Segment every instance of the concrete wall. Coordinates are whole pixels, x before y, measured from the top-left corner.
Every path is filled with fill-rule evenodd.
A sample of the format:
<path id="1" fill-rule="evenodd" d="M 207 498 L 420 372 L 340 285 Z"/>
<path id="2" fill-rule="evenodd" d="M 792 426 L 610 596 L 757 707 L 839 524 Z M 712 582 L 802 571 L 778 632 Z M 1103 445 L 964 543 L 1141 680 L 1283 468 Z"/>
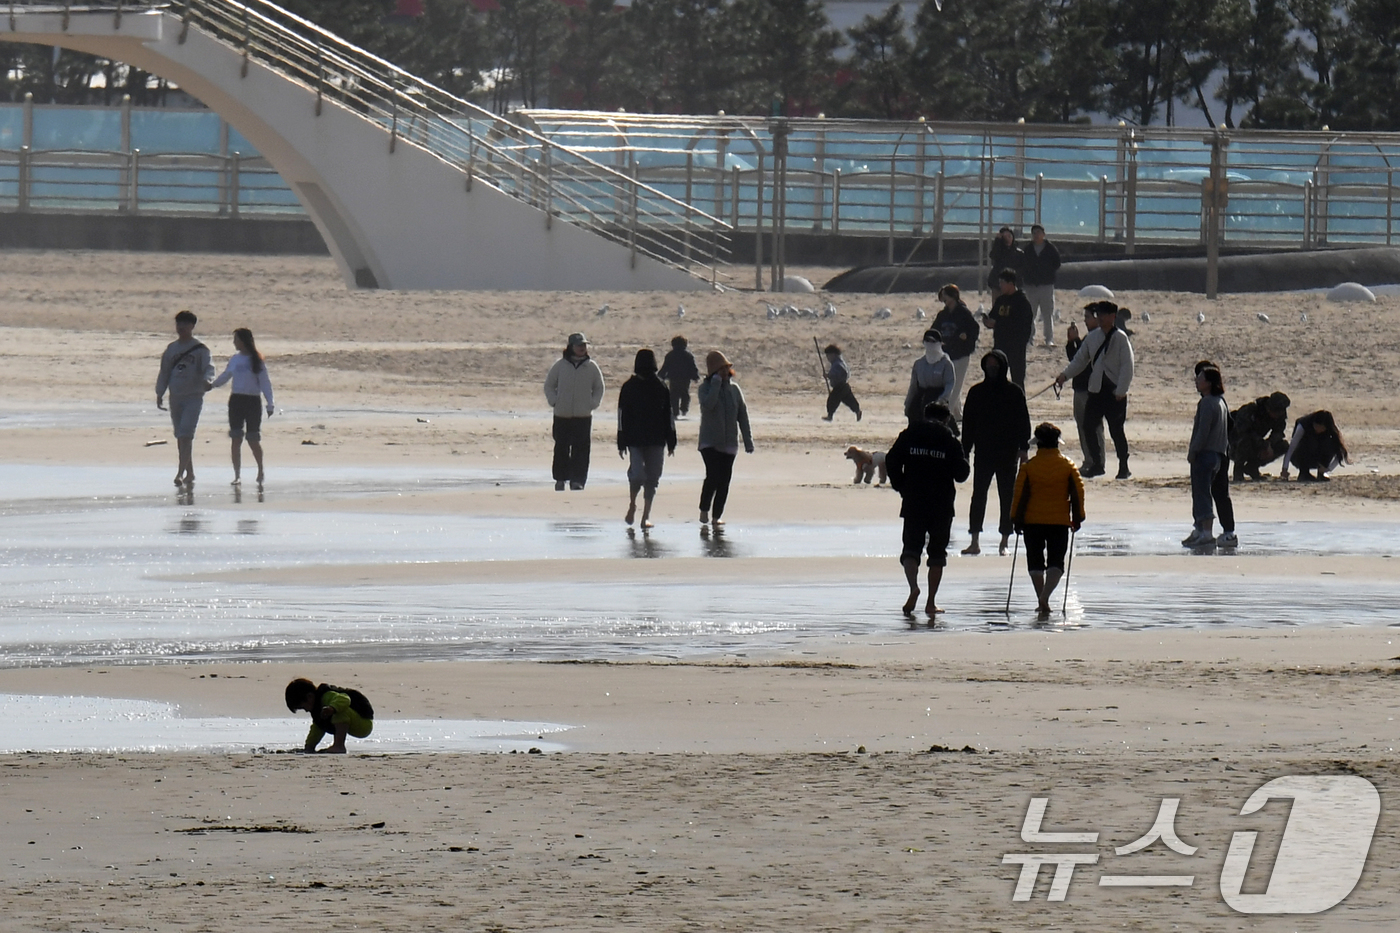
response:
<path id="1" fill-rule="evenodd" d="M 312 221 L 303 218 L 288 220 L 136 215 L 106 215 L 11 213 L 0 215 L 0 249 L 70 249 L 313 255 L 327 255 L 328 249 Z"/>

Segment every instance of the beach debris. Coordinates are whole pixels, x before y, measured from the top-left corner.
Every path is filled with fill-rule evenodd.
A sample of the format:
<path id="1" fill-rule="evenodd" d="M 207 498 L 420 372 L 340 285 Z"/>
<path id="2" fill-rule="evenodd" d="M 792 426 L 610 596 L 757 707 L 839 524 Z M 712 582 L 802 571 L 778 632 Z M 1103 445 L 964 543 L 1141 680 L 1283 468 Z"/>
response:
<path id="1" fill-rule="evenodd" d="M 857 754 L 866 754 L 868 749 L 863 745 L 859 745 L 856 751 Z"/>
<path id="2" fill-rule="evenodd" d="M 1146 311 L 1142 311 L 1139 318 L 1142 323 L 1149 323 L 1151 319 L 1150 314 Z"/>
<path id="3" fill-rule="evenodd" d="M 1113 300 L 1115 296 L 1113 292 L 1105 286 L 1096 284 L 1093 284 L 1082 287 L 1078 293 L 1080 298 L 1101 299 Z"/>
<path id="4" fill-rule="evenodd" d="M 1362 302 L 1373 303 L 1377 300 L 1375 294 L 1365 286 L 1355 282 L 1344 282 L 1330 290 L 1327 294 L 1327 300 L 1340 303 L 1355 302 Z"/>
<path id="5" fill-rule="evenodd" d="M 811 281 L 802 276 L 792 275 L 785 275 L 782 280 L 782 289 L 784 292 L 803 293 L 814 293 L 816 290 Z"/>
<path id="6" fill-rule="evenodd" d="M 1198 325 L 1202 325 L 1205 323 L 1206 319 L 1204 312 L 1198 312 L 1196 319 Z"/>
<path id="7" fill-rule="evenodd" d="M 928 749 L 928 753 L 960 753 L 977 754 L 977 749 L 970 745 L 966 745 L 960 749 L 948 746 L 938 744 L 934 744 Z"/>
<path id="8" fill-rule="evenodd" d="M 430 423 L 429 419 L 421 417 L 419 417 L 415 420 L 419 423 L 426 424 Z"/>
<path id="9" fill-rule="evenodd" d="M 155 446 L 159 446 L 168 444 L 167 439 L 158 439 L 156 440 L 152 440 L 145 442 L 144 446 L 148 448 Z"/>
<path id="10" fill-rule="evenodd" d="M 543 754 L 542 750 L 537 747 L 530 747 L 527 753 L 533 755 L 538 755 Z"/>
<path id="11" fill-rule="evenodd" d="M 1256 319 L 1263 323 L 1267 324 L 1270 323 L 1270 319 L 1268 315 L 1262 312 L 1256 312 Z"/>
<path id="12" fill-rule="evenodd" d="M 773 320 L 779 317 L 779 309 L 771 304 L 768 305 L 766 315 L 768 320 Z"/>
<path id="13" fill-rule="evenodd" d="M 873 317 L 878 320 L 884 320 L 892 317 L 892 310 L 886 307 L 882 307 L 874 312 Z"/>
<path id="14" fill-rule="evenodd" d="M 677 319 L 684 318 L 686 312 L 686 308 L 682 305 L 677 307 L 676 314 Z"/>
<path id="15" fill-rule="evenodd" d="M 915 315 L 914 316 L 916 320 L 926 320 L 926 312 L 922 307 L 918 307 L 915 311 Z"/>
<path id="16" fill-rule="evenodd" d="M 603 304 L 596 312 L 596 316 L 601 317 L 605 316 L 609 310 L 609 304 Z"/>
<path id="17" fill-rule="evenodd" d="M 316 446 L 317 442 L 313 440 L 309 439 L 304 439 L 301 441 L 301 445 L 306 446 Z"/>
<path id="18" fill-rule="evenodd" d="M 835 317 L 837 314 L 837 310 L 833 303 L 828 300 L 822 315 L 824 318 Z"/>

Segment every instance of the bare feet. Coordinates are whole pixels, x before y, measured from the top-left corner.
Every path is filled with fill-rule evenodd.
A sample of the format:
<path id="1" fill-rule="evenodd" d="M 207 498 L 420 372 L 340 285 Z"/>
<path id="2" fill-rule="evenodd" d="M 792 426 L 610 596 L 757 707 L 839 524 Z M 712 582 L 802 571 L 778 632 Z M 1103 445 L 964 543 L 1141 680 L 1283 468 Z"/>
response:
<path id="1" fill-rule="evenodd" d="M 264 483 L 265 477 L 264 473 L 261 469 L 257 475 L 256 479 L 256 483 L 261 487 Z"/>
<path id="2" fill-rule="evenodd" d="M 723 519 L 719 517 L 715 517 L 713 520 L 713 525 L 718 527 L 719 526 L 723 526 L 725 523 Z"/>
<path id="3" fill-rule="evenodd" d="M 653 529 L 654 525 L 649 519 L 643 519 L 641 523 L 641 527 L 645 530 Z"/>
<path id="4" fill-rule="evenodd" d="M 913 618 L 916 605 L 922 592 L 917 588 L 913 588 L 906 602 L 902 608 L 902 612 L 906 617 Z"/>
<path id="5" fill-rule="evenodd" d="M 930 617 L 930 624 L 932 624 L 933 617 L 937 615 L 945 612 L 945 610 L 937 606 L 930 601 L 925 607 L 925 611 Z"/>
<path id="6" fill-rule="evenodd" d="M 177 474 L 174 479 L 173 482 L 175 486 L 180 486 L 184 485 L 183 474 Z"/>
<path id="7" fill-rule="evenodd" d="M 636 507 L 635 503 L 631 503 L 624 517 L 624 519 L 627 525 L 632 525 L 634 521 L 636 512 Z"/>
<path id="8" fill-rule="evenodd" d="M 241 480 L 239 476 L 235 476 L 233 480 L 231 481 L 230 485 L 237 486 L 241 484 Z"/>
<path id="9" fill-rule="evenodd" d="M 1005 556 L 1008 552 L 1009 546 L 1007 540 L 1003 538 L 998 547 L 998 552 L 999 556 Z"/>
<path id="10" fill-rule="evenodd" d="M 979 545 L 974 542 L 960 552 L 963 555 L 977 555 L 981 553 Z"/>

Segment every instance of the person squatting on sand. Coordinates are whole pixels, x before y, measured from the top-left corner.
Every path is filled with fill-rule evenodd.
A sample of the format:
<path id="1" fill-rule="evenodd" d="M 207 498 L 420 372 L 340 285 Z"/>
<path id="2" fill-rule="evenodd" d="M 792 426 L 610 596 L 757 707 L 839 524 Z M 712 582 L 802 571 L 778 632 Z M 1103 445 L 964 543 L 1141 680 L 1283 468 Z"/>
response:
<path id="1" fill-rule="evenodd" d="M 210 386 L 211 390 L 233 380 L 228 402 L 229 434 L 231 441 L 231 458 L 234 475 L 232 485 L 241 484 L 241 447 L 245 436 L 257 466 L 256 482 L 261 486 L 265 478 L 260 429 L 262 413 L 259 396 L 266 398 L 266 416 L 271 417 L 275 410 L 273 392 L 264 358 L 257 349 L 252 332 L 246 328 L 237 328 L 233 333 L 234 354 L 229 358 L 224 371 Z"/>
<path id="2" fill-rule="evenodd" d="M 583 333 L 572 333 L 561 358 L 549 370 L 544 385 L 544 392 L 548 403 L 554 411 L 552 434 L 555 443 L 552 465 L 552 473 L 557 491 L 564 490 L 566 481 L 573 490 L 584 490 L 587 481 L 590 458 L 592 412 L 597 409 L 603 400 L 605 388 L 601 370 L 588 354 L 588 343 Z"/>
<path id="3" fill-rule="evenodd" d="M 980 360 L 985 379 L 968 389 L 962 433 L 962 448 L 965 456 L 971 455 L 973 463 L 973 488 L 969 518 L 970 544 L 961 552 L 966 555 L 980 554 L 980 539 L 991 482 L 996 479 L 999 501 L 999 554 L 1005 555 L 1013 528 L 1011 516 L 1014 487 L 1018 465 L 1027 459 L 1031 426 L 1025 395 L 1021 388 L 1007 379 L 1007 360 L 1002 350 L 992 350 Z"/>
<path id="4" fill-rule="evenodd" d="M 1195 383 L 1199 396 L 1187 457 L 1190 467 L 1194 527 L 1191 534 L 1182 541 L 1183 546 L 1194 548 L 1214 546 L 1217 542 L 1213 531 L 1214 513 L 1212 509 L 1216 484 L 1219 476 L 1226 468 L 1229 411 L 1224 396 L 1223 376 L 1219 370 L 1206 360 L 1196 367 Z M 1232 540 L 1235 536 L 1232 505 L 1221 517 L 1222 529 Z M 1226 502 L 1228 506 L 1228 477 L 1226 477 Z"/>
<path id="5" fill-rule="evenodd" d="M 1090 440 L 1087 407 L 1089 396 L 1088 386 L 1091 373 L 1087 369 L 1074 376 L 1071 382 L 1073 393 L 1073 411 L 1081 453 L 1081 471 L 1089 470 L 1092 464 L 1092 451 L 1105 448 L 1104 427 L 1101 419 L 1095 427 L 1094 440 Z M 1072 322 L 1067 330 L 1067 341 L 1065 347 L 1067 362 L 1072 362 L 1083 341 L 1076 324 Z M 1085 334 L 1093 333 L 1099 327 L 1096 304 L 1091 302 L 1083 310 Z"/>
<path id="6" fill-rule="evenodd" d="M 1032 241 L 1023 251 L 1022 274 L 1024 291 L 1034 311 L 1038 313 L 1046 347 L 1054 347 L 1054 333 L 1055 301 L 1054 294 L 1057 272 L 1062 263 L 1057 249 L 1045 236 L 1045 229 L 1038 223 L 1031 227 Z"/>
<path id="7" fill-rule="evenodd" d="M 669 385 L 670 397 L 673 418 L 686 417 L 690 406 L 690 383 L 699 381 L 699 371 L 693 354 L 689 351 L 687 338 L 682 335 L 677 335 L 671 339 L 671 350 L 666 354 L 658 376 Z"/>
<path id="8" fill-rule="evenodd" d="M 975 317 L 960 297 L 960 291 L 955 284 L 947 284 L 940 289 L 938 296 L 944 306 L 934 317 L 931 327 L 941 333 L 943 348 L 954 368 L 955 380 L 952 394 L 948 400 L 952 417 L 960 423 L 962 419 L 962 400 L 964 396 L 964 388 L 971 355 L 975 351 L 981 328 Z"/>
<path id="9" fill-rule="evenodd" d="M 190 310 L 182 310 L 174 316 L 177 340 L 169 344 L 163 353 L 155 388 L 158 409 L 165 410 L 164 396 L 168 388 L 170 396 L 169 412 L 178 449 L 178 467 L 174 482 L 176 486 L 194 483 L 192 447 L 205 393 L 214 374 L 210 350 L 192 335 L 198 319 Z"/>
<path id="10" fill-rule="evenodd" d="M 1260 468 L 1283 455 L 1288 448 L 1287 429 L 1287 414 L 1291 401 L 1285 393 L 1277 391 L 1266 397 L 1261 397 L 1247 403 L 1232 413 L 1230 431 L 1230 456 L 1233 461 L 1233 482 L 1243 482 L 1246 478 L 1258 481 L 1265 477 Z"/>
<path id="11" fill-rule="evenodd" d="M 835 412 L 840 404 L 845 404 L 853 411 L 858 422 L 863 418 L 860 405 L 849 384 L 850 370 L 848 365 L 844 360 L 840 346 L 834 343 L 828 345 L 823 351 L 829 366 L 825 374 L 830 387 L 826 405 L 827 413 L 822 420 L 829 422 L 833 420 Z"/>
<path id="12" fill-rule="evenodd" d="M 1056 377 L 1055 386 L 1061 386 L 1074 376 L 1086 370 L 1090 372 L 1088 387 L 1089 395 L 1085 409 L 1088 422 L 1087 440 L 1095 445 L 1091 452 L 1090 469 L 1083 472 L 1085 478 L 1100 476 L 1106 472 L 1106 451 L 1098 433 L 1103 421 L 1107 421 L 1119 463 L 1116 479 L 1125 480 L 1131 478 L 1128 462 L 1129 450 L 1124 426 L 1127 412 L 1127 398 L 1134 372 L 1134 356 L 1129 337 L 1117 325 L 1118 306 L 1110 301 L 1093 302 L 1100 328 L 1088 334 L 1067 367 Z"/>
<path id="13" fill-rule="evenodd" d="M 950 408 L 956 388 L 956 375 L 954 366 L 945 353 L 942 334 L 931 326 L 923 335 L 923 355 L 912 363 L 911 376 L 904 403 L 904 412 L 909 425 L 922 423 L 928 403 L 938 402 Z"/>
<path id="14" fill-rule="evenodd" d="M 1004 353 L 1008 362 L 1010 380 L 1024 390 L 1027 346 L 1034 336 L 1034 311 L 1028 298 L 1018 286 L 1017 271 L 1008 267 L 999 273 L 999 291 L 984 321 L 984 325 L 993 331 L 993 348 Z"/>
<path id="15" fill-rule="evenodd" d="M 742 391 L 734 380 L 734 370 L 723 353 L 715 349 L 706 356 L 707 376 L 698 389 L 701 417 L 698 445 L 706 470 L 699 503 L 700 522 L 722 525 L 734 462 L 737 456 L 739 436 L 741 432 L 746 453 L 753 454 L 754 448 L 746 405 Z"/>
<path id="16" fill-rule="evenodd" d="M 921 556 L 926 546 L 928 557 L 928 593 L 925 609 L 932 625 L 935 614 L 942 611 L 937 605 L 936 597 L 947 561 L 947 549 L 951 534 L 957 483 L 967 479 L 970 469 L 962 447 L 946 425 L 952 415 L 946 405 L 934 401 L 926 406 L 923 420 L 912 423 L 900 433 L 885 456 L 890 484 L 902 497 L 900 516 L 903 521 L 901 561 L 909 587 L 909 596 L 901 611 L 912 618 L 920 593 L 918 577 Z"/>
<path id="17" fill-rule="evenodd" d="M 656 489 L 662 474 L 665 456 L 674 453 L 677 443 L 671 393 L 658 376 L 655 355 L 650 348 L 641 348 L 635 354 L 633 374 L 620 389 L 617 414 L 617 445 L 620 457 L 629 456 L 628 476 L 630 499 L 625 521 L 630 526 L 634 523 L 638 492 L 644 490 L 644 503 L 640 526 L 645 530 L 654 526 L 650 519 Z"/>
<path id="18" fill-rule="evenodd" d="M 1037 612 L 1044 617 L 1050 613 L 1049 598 L 1063 576 L 1071 529 L 1077 533 L 1085 519 L 1084 487 L 1077 468 L 1058 450 L 1062 431 L 1055 425 L 1046 421 L 1035 428 L 1034 435 L 1038 449 L 1036 455 L 1021 465 L 1015 483 L 1013 520 L 1015 531 L 1025 539 L 1027 567 L 1038 599 Z"/>
<path id="19" fill-rule="evenodd" d="M 333 744 L 319 751 L 323 753 L 346 754 L 345 740 L 347 735 L 364 739 L 372 733 L 374 712 L 367 698 L 357 690 L 338 687 L 323 683 L 318 686 L 303 677 L 290 681 L 285 690 L 285 703 L 291 712 L 305 711 L 311 713 L 312 723 L 303 747 L 304 752 L 315 752 L 323 737 L 330 733 L 333 737 Z"/>
<path id="20" fill-rule="evenodd" d="M 1350 459 L 1342 436 L 1331 413 L 1325 410 L 1320 410 L 1296 420 L 1293 434 L 1286 452 L 1280 474 L 1280 479 L 1287 480 L 1290 464 L 1299 470 L 1298 481 L 1330 481 L 1329 473 Z"/>

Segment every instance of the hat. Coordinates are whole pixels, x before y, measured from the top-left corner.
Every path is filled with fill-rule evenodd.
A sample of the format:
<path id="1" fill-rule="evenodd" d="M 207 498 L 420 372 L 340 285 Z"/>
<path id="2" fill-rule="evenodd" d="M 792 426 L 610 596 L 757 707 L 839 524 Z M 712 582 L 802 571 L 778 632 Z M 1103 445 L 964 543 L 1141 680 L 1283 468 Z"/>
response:
<path id="1" fill-rule="evenodd" d="M 587 346 L 588 342 L 584 334 L 575 332 L 569 335 L 567 343 L 570 348 L 576 345 L 583 345 Z"/>
<path id="2" fill-rule="evenodd" d="M 706 357 L 706 361 L 707 375 L 713 375 L 718 372 L 725 371 L 733 371 L 730 363 L 723 353 L 717 350 L 711 350 Z"/>
<path id="3" fill-rule="evenodd" d="M 942 343 L 943 339 L 941 333 L 936 329 L 930 328 L 924 332 L 923 339 L 924 343 L 933 342 Z"/>

